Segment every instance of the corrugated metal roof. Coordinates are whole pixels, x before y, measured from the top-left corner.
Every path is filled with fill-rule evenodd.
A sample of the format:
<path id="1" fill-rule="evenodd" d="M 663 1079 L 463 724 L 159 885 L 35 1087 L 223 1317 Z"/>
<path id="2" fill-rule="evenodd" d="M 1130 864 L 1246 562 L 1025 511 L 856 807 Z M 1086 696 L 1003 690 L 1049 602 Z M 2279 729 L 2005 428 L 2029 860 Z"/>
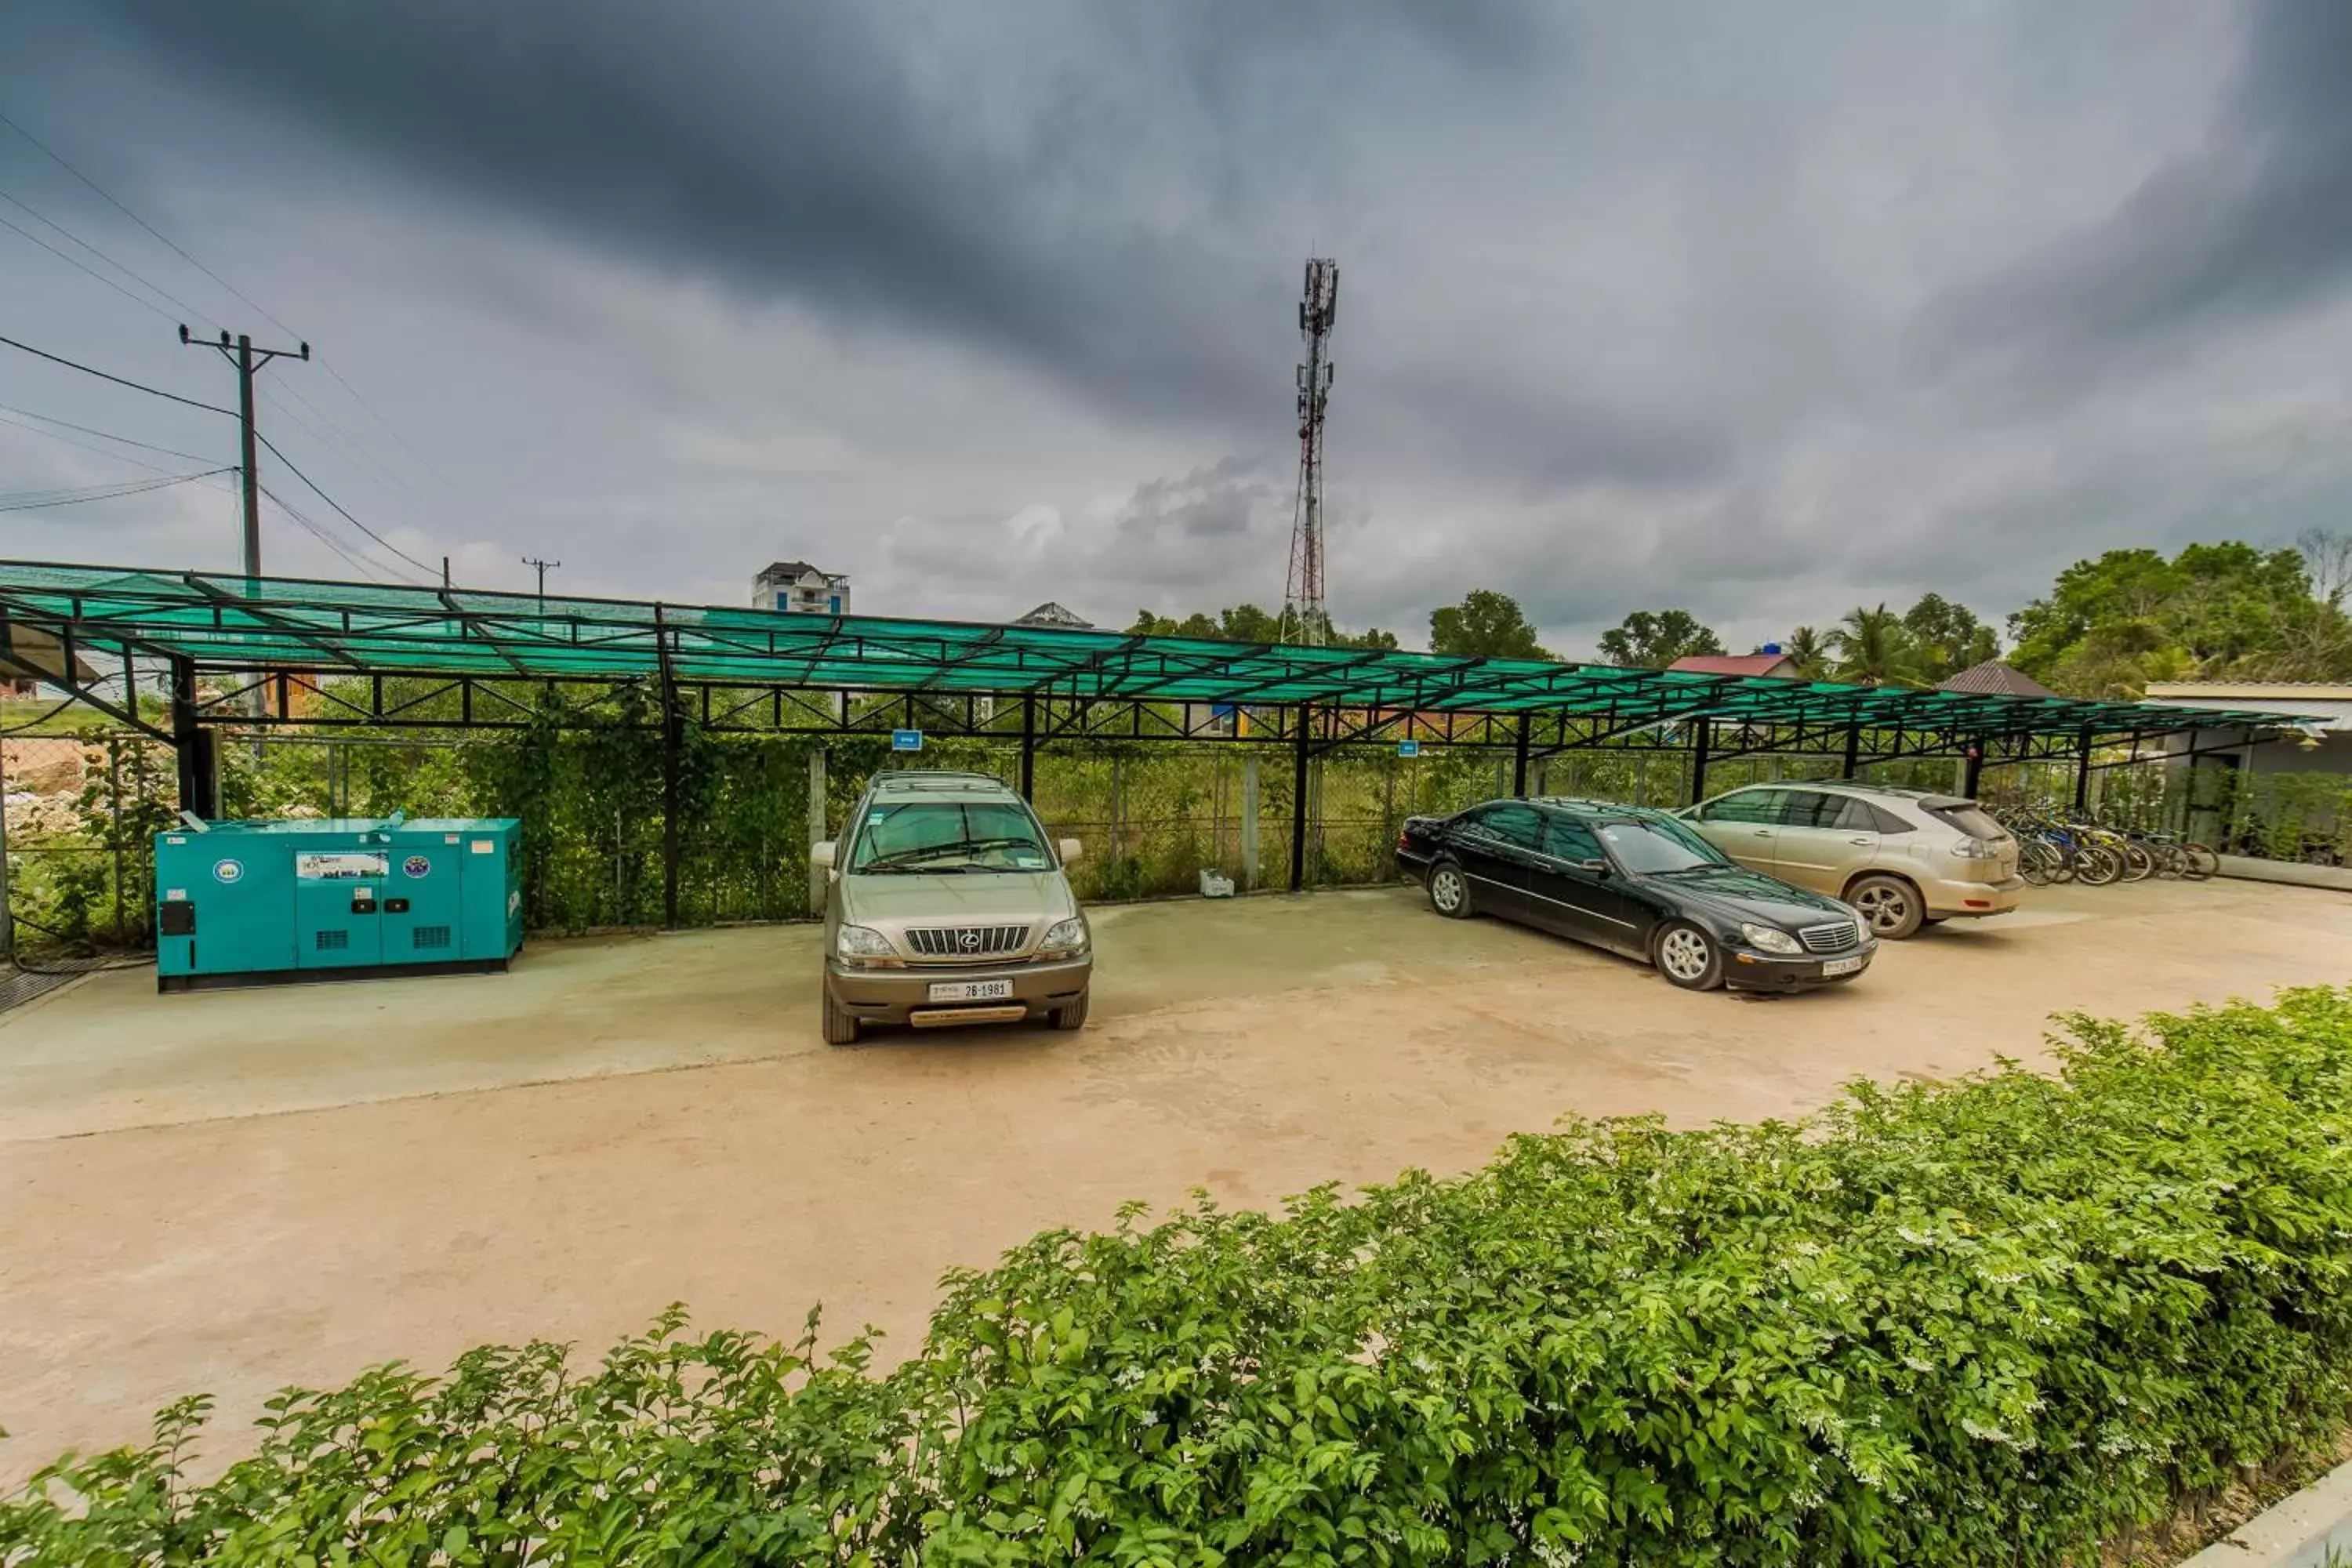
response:
<path id="1" fill-rule="evenodd" d="M 2016 668 L 1998 659 L 1983 662 L 1958 672 L 1938 683 L 1937 689 L 1942 690 L 2037 698 L 2054 698 L 2055 693 Z"/>

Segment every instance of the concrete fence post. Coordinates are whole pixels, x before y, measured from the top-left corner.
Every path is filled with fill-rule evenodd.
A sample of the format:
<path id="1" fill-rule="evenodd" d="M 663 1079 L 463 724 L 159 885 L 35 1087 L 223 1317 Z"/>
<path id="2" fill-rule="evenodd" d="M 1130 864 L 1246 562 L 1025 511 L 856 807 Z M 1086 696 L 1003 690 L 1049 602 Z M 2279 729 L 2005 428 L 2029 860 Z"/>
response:
<path id="1" fill-rule="evenodd" d="M 828 838 L 826 754 L 822 746 L 812 746 L 808 760 L 808 821 L 810 847 Z M 825 908 L 828 884 L 826 869 L 817 864 L 812 852 L 808 870 L 809 913 L 821 917 Z"/>
<path id="2" fill-rule="evenodd" d="M 1243 758 L 1239 829 L 1242 883 L 1244 891 L 1255 891 L 1259 883 L 1260 790 L 1259 757 L 1253 749 Z"/>

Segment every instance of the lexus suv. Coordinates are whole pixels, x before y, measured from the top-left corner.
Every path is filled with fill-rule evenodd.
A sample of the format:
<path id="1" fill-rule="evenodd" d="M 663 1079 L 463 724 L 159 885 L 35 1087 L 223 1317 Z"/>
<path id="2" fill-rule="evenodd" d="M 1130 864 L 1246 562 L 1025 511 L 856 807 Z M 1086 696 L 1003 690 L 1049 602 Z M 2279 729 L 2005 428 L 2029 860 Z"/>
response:
<path id="1" fill-rule="evenodd" d="M 824 933 L 823 1033 L 829 1045 L 850 1045 L 869 1024 L 934 1026 L 1046 1018 L 1057 1029 L 1076 1030 L 1087 1017 L 1092 962 L 1090 933 L 1063 869 L 1081 853 L 1076 839 L 1052 843 L 1025 799 L 986 774 L 925 771 L 878 774 L 854 807 L 842 839 L 815 844 L 811 857 L 829 875 Z"/>
<path id="2" fill-rule="evenodd" d="M 1948 919 L 1994 916 L 2018 908 L 2026 884 L 2019 874 L 2019 848 L 2013 837 L 1971 799 L 1844 781 L 1755 784 L 1718 795 L 1682 814 L 1698 833 L 1742 865 L 1846 902 L 1863 913 L 1881 939 L 1900 940 Z"/>

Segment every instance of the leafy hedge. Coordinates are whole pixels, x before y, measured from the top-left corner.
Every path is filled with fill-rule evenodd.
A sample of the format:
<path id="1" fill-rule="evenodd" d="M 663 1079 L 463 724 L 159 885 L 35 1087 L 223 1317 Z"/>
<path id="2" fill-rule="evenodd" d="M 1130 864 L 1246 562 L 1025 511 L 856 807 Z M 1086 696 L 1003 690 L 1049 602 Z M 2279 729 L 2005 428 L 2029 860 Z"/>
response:
<path id="1" fill-rule="evenodd" d="M 1474 1174 L 1307 1195 L 1280 1216 L 1198 1209 L 1152 1226 L 1130 1211 L 1109 1235 L 1043 1234 L 987 1271 L 953 1275 L 922 1354 L 882 1375 L 865 1339 L 828 1356 L 730 1333 L 692 1339 L 674 1315 L 583 1373 L 553 1345 L 475 1351 L 437 1380 L 386 1367 L 338 1392 L 287 1394 L 262 1424 L 259 1452 L 206 1485 L 181 1477 L 202 1402 L 166 1411 L 152 1448 L 60 1463 L 0 1511 L 0 1563 L 292 1562 L 1049 1563 L 2084 1563 L 2119 1533 L 2343 1427 L 2352 1380 L 2352 993 L 2313 991 L 2126 1027 L 2074 1019 L 2054 1077 L 2012 1068 L 1956 1086 L 1863 1087 L 1810 1122 L 1674 1131 L 1651 1120 L 1581 1122 L 1514 1141 Z"/>

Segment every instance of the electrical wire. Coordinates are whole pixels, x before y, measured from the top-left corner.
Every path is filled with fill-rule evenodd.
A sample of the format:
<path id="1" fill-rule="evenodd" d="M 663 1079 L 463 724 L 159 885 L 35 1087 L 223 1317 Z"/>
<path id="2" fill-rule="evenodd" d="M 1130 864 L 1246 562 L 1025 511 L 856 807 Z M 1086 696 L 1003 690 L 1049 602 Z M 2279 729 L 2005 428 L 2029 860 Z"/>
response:
<path id="1" fill-rule="evenodd" d="M 0 123 L 8 127 L 159 242 L 279 329 L 295 338 L 301 336 L 153 226 L 15 121 L 0 111 Z"/>
<path id="2" fill-rule="evenodd" d="M 431 578 L 435 569 L 398 548 L 359 520 L 331 495 L 312 480 L 266 436 L 256 430 L 255 438 L 274 455 L 309 489 L 346 521 L 386 551 L 423 571 Z"/>
<path id="3" fill-rule="evenodd" d="M 233 411 L 167 392 L 100 370 L 0 334 L 0 343 L 99 378 L 164 399 L 233 418 L 239 416 Z"/>
<path id="4" fill-rule="evenodd" d="M 412 486 L 362 447 L 357 440 L 282 380 L 274 391 L 257 385 L 257 396 L 329 450 L 355 466 L 371 481 L 422 508 L 433 504 Z M 279 394 L 299 405 L 320 422 L 316 426 L 297 414 L 280 398 Z"/>
<path id="5" fill-rule="evenodd" d="M 354 553 L 309 516 L 277 495 L 266 486 L 258 486 L 259 491 L 290 519 L 368 579 L 380 584 L 385 581 L 365 559 Z"/>
<path id="6" fill-rule="evenodd" d="M 0 404 L 0 412 L 15 414 L 24 417 L 148 450 L 201 462 L 211 461 L 209 458 L 126 437 L 111 432 L 79 425 L 6 404 Z"/>
<path id="7" fill-rule="evenodd" d="M 0 495 L 0 512 L 43 510 L 116 499 L 144 493 L 233 471 L 226 467 L 198 473 L 165 476 L 160 479 L 118 482 L 111 485 L 45 492 L 24 492 L 16 496 Z"/>
<path id="8" fill-rule="evenodd" d="M 174 306 L 184 313 L 184 317 L 219 325 L 215 318 L 176 296 L 58 222 L 6 191 L 0 191 L 0 201 L 5 201 Z"/>
<path id="9" fill-rule="evenodd" d="M 65 445 L 154 473 L 163 474 L 170 471 L 153 464 L 99 447 L 26 422 L 0 416 L 0 425 L 17 428 L 58 441 Z"/>
<path id="10" fill-rule="evenodd" d="M 5 217 L 0 216 L 0 228 L 5 228 L 54 256 L 134 303 L 168 321 L 174 319 L 170 313 L 79 259 Z"/>

